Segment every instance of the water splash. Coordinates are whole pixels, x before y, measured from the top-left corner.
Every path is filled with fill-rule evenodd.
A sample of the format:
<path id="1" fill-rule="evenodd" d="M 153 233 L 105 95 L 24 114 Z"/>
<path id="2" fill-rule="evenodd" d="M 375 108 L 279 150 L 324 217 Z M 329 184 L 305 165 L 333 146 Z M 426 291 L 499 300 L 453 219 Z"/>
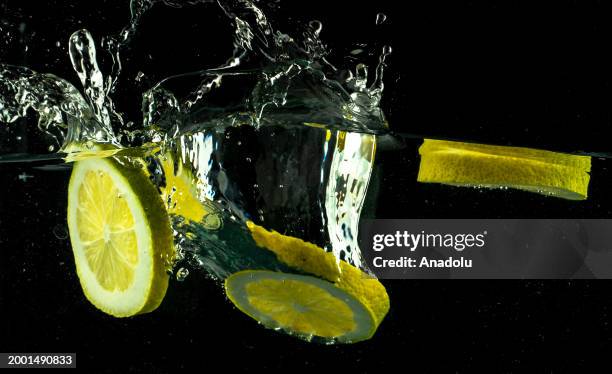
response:
<path id="1" fill-rule="evenodd" d="M 104 86 L 103 75 L 98 66 L 96 55 L 96 48 L 92 36 L 88 31 L 83 29 L 77 31 L 72 34 L 69 40 L 69 53 L 72 65 L 80 80 L 85 94 L 87 98 L 95 116 L 98 121 L 108 127 L 111 126 L 110 114 L 107 107 L 112 102 L 107 97 L 107 91 Z"/>
<path id="2" fill-rule="evenodd" d="M 78 30 L 69 37 L 69 52 L 74 69 L 82 83 L 85 100 L 73 86 L 57 77 L 3 66 L 0 78 L 0 121 L 7 123 L 26 117 L 27 110 L 32 107 L 39 115 L 39 128 L 54 137 L 56 149 L 70 141 L 88 138 L 100 141 L 124 142 L 128 147 L 134 137 L 121 137 L 123 133 L 142 135 L 141 142 L 159 141 L 203 129 L 247 124 L 255 127 L 277 125 L 293 126 L 305 123 L 319 123 L 328 128 L 350 131 L 377 133 L 386 131 L 387 125 L 380 106 L 383 88 L 382 79 L 386 58 L 390 53 L 390 47 L 383 50 L 373 81 L 368 85 L 368 68 L 362 64 L 357 65 L 355 73 L 335 67 L 327 61 L 328 49 L 319 37 L 324 26 L 315 19 L 308 24 L 300 41 L 273 28 L 262 11 L 250 1 L 240 0 L 218 2 L 219 8 L 234 26 L 233 53 L 222 66 L 171 76 L 161 80 L 143 93 L 142 120 L 126 119 L 115 107 L 112 97 L 120 81 L 122 66 L 121 52 L 129 45 L 147 11 L 161 3 L 167 6 L 182 7 L 210 2 L 205 0 L 182 2 L 154 0 L 133 0 L 130 5 L 131 15 L 129 24 L 117 35 L 103 38 L 102 46 L 111 57 L 110 73 L 105 77 L 98 65 L 94 37 L 86 30 Z M 186 96 L 176 95 L 171 86 L 189 81 L 199 82 Z"/>
<path id="3" fill-rule="evenodd" d="M 231 239 L 244 236 L 243 222 L 250 220 L 271 227 L 285 227 L 285 234 L 310 238 L 340 258 L 356 266 L 363 266 L 357 242 L 358 221 L 372 168 L 375 135 L 389 130 L 380 105 L 384 89 L 383 75 L 391 47 L 384 46 L 374 70 L 359 61 L 353 66 L 336 66 L 329 61 L 330 51 L 321 38 L 325 27 L 319 20 L 311 20 L 297 37 L 275 30 L 259 7 L 247 0 L 209 1 L 131 0 L 131 20 L 118 34 L 101 38 L 101 50 L 110 56 L 110 67 L 99 66 L 95 37 L 85 29 L 74 32 L 69 39 L 69 57 L 82 86 L 82 93 L 61 78 L 20 67 L 0 65 L 0 130 L 28 124 L 34 110 L 41 133 L 53 138 L 53 150 L 74 151 L 84 144 L 108 142 L 125 148 L 96 153 L 97 157 L 136 155 L 155 163 L 160 154 L 173 153 L 191 171 L 198 201 L 207 202 L 211 212 L 196 224 L 179 220 L 174 223 L 179 254 L 172 266 L 179 269 L 175 278 L 184 279 L 188 273 L 183 265 L 199 266 L 220 279 L 235 270 L 262 263 L 261 255 L 256 261 L 246 253 L 234 253 L 235 248 L 252 248 L 253 244 L 240 246 L 232 245 Z M 114 97 L 119 85 L 128 83 L 121 79 L 124 53 L 138 32 L 140 23 L 150 9 L 157 6 L 188 7 L 202 4 L 217 8 L 233 27 L 232 52 L 221 65 L 169 76 L 145 88 L 142 93 L 141 118 L 129 118 L 115 106 Z M 11 157 L 15 149 L 1 147 L 0 161 Z M 248 139 L 257 139 L 259 152 L 250 152 Z M 253 180 L 243 177 L 241 170 L 255 170 Z M 144 73 L 138 72 L 133 80 L 145 84 Z M 375 24 L 384 24 L 386 16 L 378 13 Z M 72 152 L 68 160 L 91 156 Z M 360 56 L 367 47 L 363 44 L 354 56 Z M 249 180 L 247 189 L 243 179 Z"/>
<path id="4" fill-rule="evenodd" d="M 110 142 L 114 140 L 113 132 L 108 126 L 98 121 L 96 116 L 79 91 L 68 82 L 51 74 L 41 74 L 27 68 L 0 64 L 0 124 L 10 130 L 10 125 L 16 126 L 18 122 L 36 122 L 44 142 L 50 151 L 58 150 L 64 145 L 74 142 L 94 141 L 99 142 Z M 0 154 L 10 154 L 13 148 L 7 144 Z M 33 111 L 38 118 L 32 116 Z"/>

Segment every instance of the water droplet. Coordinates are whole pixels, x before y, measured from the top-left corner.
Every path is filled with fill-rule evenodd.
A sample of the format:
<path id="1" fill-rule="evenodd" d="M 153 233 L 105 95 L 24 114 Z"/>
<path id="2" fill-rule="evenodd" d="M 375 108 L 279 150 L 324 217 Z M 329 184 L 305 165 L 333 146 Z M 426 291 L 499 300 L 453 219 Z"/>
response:
<path id="1" fill-rule="evenodd" d="M 62 240 L 67 239 L 68 235 L 68 233 L 65 226 L 63 225 L 58 224 L 54 226 L 52 231 L 55 237 L 58 239 Z"/>
<path id="2" fill-rule="evenodd" d="M 52 145 L 51 144 L 48 148 L 49 151 L 52 152 L 54 151 L 55 147 Z"/>
<path id="3" fill-rule="evenodd" d="M 220 215 L 214 213 L 210 213 L 203 217 L 203 219 L 202 223 L 205 228 L 211 230 L 216 230 L 220 229 L 223 223 L 223 222 Z"/>
<path id="4" fill-rule="evenodd" d="M 32 178 L 35 176 L 29 175 L 28 174 L 24 172 L 20 174 L 19 173 L 18 178 L 19 180 L 25 182 L 30 178 Z"/>
<path id="5" fill-rule="evenodd" d="M 378 13 L 376 16 L 376 25 L 380 25 L 386 21 L 387 17 L 384 13 Z"/>
<path id="6" fill-rule="evenodd" d="M 61 45 L 60 41 L 56 41 L 55 45 L 57 46 L 55 47 L 60 47 Z"/>
<path id="7" fill-rule="evenodd" d="M 320 21 L 316 20 L 313 20 L 309 22 L 309 27 L 310 27 L 314 34 L 318 36 L 322 30 L 323 25 L 322 24 Z"/>
<path id="8" fill-rule="evenodd" d="M 177 281 L 184 281 L 189 274 L 189 270 L 186 268 L 182 267 L 178 269 L 175 276 L 176 276 Z"/>

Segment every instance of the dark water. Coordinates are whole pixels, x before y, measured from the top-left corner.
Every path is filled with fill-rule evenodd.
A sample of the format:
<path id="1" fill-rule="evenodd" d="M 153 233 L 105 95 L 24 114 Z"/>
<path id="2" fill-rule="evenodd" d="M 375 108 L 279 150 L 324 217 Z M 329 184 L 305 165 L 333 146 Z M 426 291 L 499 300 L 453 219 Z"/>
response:
<path id="1" fill-rule="evenodd" d="M 65 223 L 65 200 L 69 170 L 43 170 L 40 164 L 0 165 L 0 314 L 0 352 L 77 352 L 78 367 L 110 372 L 113 367 L 162 372 L 189 367 L 206 371 L 217 365 L 232 370 L 255 368 L 376 371 L 395 366 L 437 372 L 447 369 L 469 372 L 480 366 L 493 371 L 518 371 L 527 367 L 564 370 L 604 360 L 603 353 L 611 347 L 609 282 L 563 281 L 384 281 L 392 301 L 391 311 L 372 340 L 352 346 L 311 345 L 260 327 L 236 310 L 202 273 L 192 273 L 182 284 L 175 281 L 157 312 L 121 321 L 97 312 L 83 297 L 76 276 Z M 447 5 L 410 5 L 400 12 L 391 1 L 359 6 L 350 2 L 336 10 L 324 2 L 311 2 L 309 6 L 281 2 L 269 12 L 280 25 L 321 19 L 331 48 L 347 48 L 346 39 L 373 43 L 375 29 L 356 25 L 373 25 L 376 12 L 389 14 L 389 28 L 383 32 L 395 49 L 388 72 L 383 107 L 393 130 L 426 134 L 437 133 L 496 143 L 568 150 L 609 150 L 606 132 L 610 123 L 609 76 L 606 49 L 609 24 L 602 5 L 553 4 L 536 8 L 529 3 L 514 6 L 480 5 L 470 2 Z M 366 214 L 382 218 L 455 217 L 462 218 L 509 217 L 609 218 L 611 214 L 606 161 L 594 159 L 589 200 L 574 202 L 515 191 L 491 191 L 416 184 L 418 141 L 412 141 L 404 150 L 379 152 Z M 68 63 L 53 49 L 56 41 L 85 25 L 99 35 L 122 27 L 126 23 L 125 2 L 102 1 L 95 9 L 69 3 L 0 1 L 0 20 L 27 20 L 23 39 L 0 51 L 0 59 L 76 80 Z M 194 35 L 206 35 L 206 26 L 196 15 L 167 9 L 148 20 L 146 44 L 162 43 L 171 31 L 190 38 L 175 37 L 150 62 L 162 71 L 198 68 L 194 60 L 206 50 L 191 48 Z M 120 98 L 137 112 L 140 102 L 126 89 Z M 209 58 L 223 61 L 225 54 L 216 51 Z M 591 350 L 578 355 L 578 347 Z"/>

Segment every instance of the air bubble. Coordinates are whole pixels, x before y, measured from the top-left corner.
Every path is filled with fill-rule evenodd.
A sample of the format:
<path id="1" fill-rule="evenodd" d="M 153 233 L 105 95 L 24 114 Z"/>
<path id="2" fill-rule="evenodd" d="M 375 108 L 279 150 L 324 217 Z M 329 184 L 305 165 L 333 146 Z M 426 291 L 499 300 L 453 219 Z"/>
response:
<path id="1" fill-rule="evenodd" d="M 63 225 L 58 224 L 53 227 L 53 233 L 56 238 L 62 240 L 67 239 L 68 235 L 68 233 L 66 227 Z"/>
<path id="2" fill-rule="evenodd" d="M 177 281 L 184 281 L 189 274 L 189 270 L 187 268 L 181 267 L 183 268 L 178 269 L 175 276 Z"/>
<path id="3" fill-rule="evenodd" d="M 219 230 L 222 226 L 223 222 L 220 215 L 215 213 L 211 213 L 204 216 L 203 219 L 202 223 L 205 228 L 209 230 Z"/>
<path id="4" fill-rule="evenodd" d="M 313 20 L 309 22 L 309 26 L 315 35 L 318 36 L 322 30 L 323 25 L 322 24 L 320 21 L 317 20 Z"/>

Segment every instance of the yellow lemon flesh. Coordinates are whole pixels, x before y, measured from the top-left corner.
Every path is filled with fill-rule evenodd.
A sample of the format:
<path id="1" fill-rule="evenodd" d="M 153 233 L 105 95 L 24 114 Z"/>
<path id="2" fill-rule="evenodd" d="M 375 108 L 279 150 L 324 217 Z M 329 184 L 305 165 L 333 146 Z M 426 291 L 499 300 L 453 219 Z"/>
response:
<path id="1" fill-rule="evenodd" d="M 186 165 L 179 160 L 175 161 L 172 153 L 168 152 L 160 158 L 162 168 L 164 172 L 165 184 L 161 189 L 161 193 L 162 199 L 166 205 L 167 211 L 171 214 L 182 217 L 187 222 L 195 222 L 200 224 L 207 229 L 218 230 L 222 225 L 222 219 L 216 208 L 206 199 L 199 200 L 197 189 L 198 180 L 193 174 L 187 165 Z"/>
<path id="2" fill-rule="evenodd" d="M 226 279 L 225 284 L 227 294 L 231 301 L 243 312 L 267 326 L 273 328 L 280 328 L 291 334 L 306 337 L 315 336 L 343 343 L 351 343 L 371 338 L 389 310 L 389 298 L 383 285 L 376 279 L 357 268 L 343 261 L 337 261 L 334 255 L 311 243 L 273 231 L 269 231 L 249 221 L 247 225 L 257 245 L 275 253 L 279 261 L 298 270 L 315 275 L 311 276 L 258 270 L 248 270 L 235 273 Z"/>
<path id="3" fill-rule="evenodd" d="M 487 145 L 437 140 L 426 139 L 419 149 L 421 160 L 417 181 L 427 183 L 439 183 L 457 186 L 471 186 L 491 188 L 504 187 L 519 189 L 572 200 L 583 200 L 587 198 L 588 187 L 590 178 L 591 160 L 590 156 L 581 156 L 527 148 Z"/>
<path id="4" fill-rule="evenodd" d="M 169 213 L 179 215 L 190 221 L 200 222 L 206 214 L 206 211 L 202 203 L 197 199 L 195 187 L 197 181 L 184 165 L 179 162 L 175 163 L 171 153 L 168 153 L 161 158 L 162 167 L 164 171 L 165 185 L 162 189 L 162 199 L 167 205 Z"/>
<path id="5" fill-rule="evenodd" d="M 69 186 L 68 203 L 68 223 L 73 252 L 80 282 L 87 299 L 100 310 L 117 317 L 125 317 L 152 311 L 161 303 L 166 291 L 169 278 L 165 268 L 173 255 L 173 245 L 170 223 L 159 194 L 141 167 L 126 160 L 110 158 L 92 158 L 75 162 Z"/>

